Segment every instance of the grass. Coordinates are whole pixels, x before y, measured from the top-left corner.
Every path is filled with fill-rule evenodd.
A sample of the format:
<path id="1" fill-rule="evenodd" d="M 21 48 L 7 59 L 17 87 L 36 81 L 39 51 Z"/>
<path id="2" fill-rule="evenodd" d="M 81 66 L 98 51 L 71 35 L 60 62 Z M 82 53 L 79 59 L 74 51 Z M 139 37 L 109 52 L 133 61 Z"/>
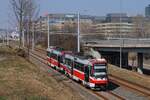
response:
<path id="1" fill-rule="evenodd" d="M 149 86 L 150 82 L 150 77 L 146 76 L 148 77 L 146 77 L 142 75 L 138 75 L 140 74 L 130 71 L 129 71 L 125 69 L 121 69 L 115 66 L 111 65 L 109 65 L 108 69 L 108 73 L 123 79 L 126 80 L 130 81 L 131 83 L 135 83 L 148 88 L 150 89 L 150 84 Z"/>
<path id="2" fill-rule="evenodd" d="M 68 87 L 64 86 L 61 81 L 58 83 L 55 79 L 49 76 L 48 77 L 48 73 L 46 73 L 39 68 L 39 67 L 32 64 L 27 61 L 23 58 L 16 55 L 14 50 L 10 48 L 0 48 L 0 57 L 1 55 L 6 58 L 2 60 L 0 60 L 0 100 L 52 100 L 68 100 L 72 99 L 73 96 L 78 97 L 78 100 L 81 98 L 77 92 L 75 92 Z M 132 72 L 122 69 L 116 67 L 111 65 L 109 65 L 108 70 L 110 72 L 108 73 L 113 75 L 136 83 L 150 88 L 150 81 L 149 77 L 145 77 L 135 74 L 137 73 Z"/>
<path id="3" fill-rule="evenodd" d="M 0 49 L 0 55 L 6 56 L 5 57 L 6 59 L 0 61 L 0 100 L 61 100 L 66 100 L 66 98 L 70 98 L 68 100 L 72 98 L 72 96 L 76 95 L 80 95 L 78 93 L 74 93 L 69 87 L 65 87 L 65 89 L 63 85 L 61 82 L 59 83 L 53 78 L 48 76 L 48 73 L 46 73 L 36 66 L 30 63 L 23 58 L 18 56 L 15 53 L 14 55 L 14 50 L 7 48 L 2 48 L 4 49 Z M 60 92 L 60 94 L 57 93 Z"/>
<path id="4" fill-rule="evenodd" d="M 7 98 L 2 96 L 0 96 L 0 100 L 7 100 Z"/>
<path id="5" fill-rule="evenodd" d="M 36 47 L 36 48 L 43 49 L 43 48 L 46 49 L 48 48 L 46 47 L 41 44 L 37 44 Z"/>
<path id="6" fill-rule="evenodd" d="M 7 47 L 0 47 L 0 53 L 1 57 L 3 55 L 11 55 L 15 53 L 15 50 L 11 48 Z"/>
<path id="7" fill-rule="evenodd" d="M 39 71 L 35 67 L 26 61 L 22 58 L 17 56 L 6 56 L 8 57 L 7 60 L 1 61 L 0 64 L 0 78 L 1 76 L 0 83 L 0 94 L 2 94 L 8 98 L 14 98 L 14 100 L 17 98 L 27 97 L 32 98 L 33 96 L 31 95 L 37 95 L 33 97 L 42 95 L 47 96 L 45 95 L 49 95 L 45 93 L 45 94 L 42 92 L 47 90 L 43 89 L 47 86 L 40 81 L 39 81 L 41 77 L 37 72 Z"/>

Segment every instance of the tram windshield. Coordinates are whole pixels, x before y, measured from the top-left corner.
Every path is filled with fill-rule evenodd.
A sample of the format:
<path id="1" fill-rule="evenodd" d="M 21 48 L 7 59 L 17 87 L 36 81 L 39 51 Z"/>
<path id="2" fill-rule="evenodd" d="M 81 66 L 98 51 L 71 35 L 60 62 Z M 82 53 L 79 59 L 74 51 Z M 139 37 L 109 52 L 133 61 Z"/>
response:
<path id="1" fill-rule="evenodd" d="M 97 78 L 105 78 L 106 76 L 106 72 L 107 72 L 106 68 L 106 64 L 95 64 L 94 67 L 94 77 Z"/>

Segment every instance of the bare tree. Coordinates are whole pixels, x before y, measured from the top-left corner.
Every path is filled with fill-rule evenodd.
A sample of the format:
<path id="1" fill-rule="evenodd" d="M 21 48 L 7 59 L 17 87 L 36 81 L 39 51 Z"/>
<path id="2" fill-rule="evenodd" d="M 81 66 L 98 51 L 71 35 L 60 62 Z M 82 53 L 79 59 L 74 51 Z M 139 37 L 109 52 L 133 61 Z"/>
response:
<path id="1" fill-rule="evenodd" d="M 28 46 L 27 44 L 28 50 L 28 58 L 29 56 L 29 52 L 31 44 L 31 37 L 34 38 L 32 35 L 32 30 L 34 26 L 33 27 L 35 17 L 37 17 L 38 11 L 37 13 L 37 8 L 36 4 L 34 0 L 26 0 L 28 1 L 26 5 L 27 7 L 26 6 L 26 11 L 25 16 L 26 14 L 26 21 L 28 22 L 25 23 L 27 27 L 26 26 L 27 33 L 26 37 L 27 35 Z"/>
<path id="2" fill-rule="evenodd" d="M 63 32 L 71 33 L 75 33 L 77 29 L 77 24 L 76 23 L 71 21 L 68 21 L 64 23 L 63 28 L 62 27 Z"/>
<path id="3" fill-rule="evenodd" d="M 81 33 L 86 34 L 86 33 L 90 33 L 92 29 L 92 23 L 85 22 L 81 22 L 80 25 L 80 29 Z"/>
<path id="4" fill-rule="evenodd" d="M 20 33 L 19 42 L 19 49 L 22 45 L 22 32 L 25 30 L 23 29 L 29 30 L 27 31 L 29 33 L 31 29 L 31 25 L 32 25 L 31 23 L 33 18 L 36 16 L 37 16 L 37 7 L 34 0 L 10 0 L 10 3 L 12 7 L 13 12 L 17 21 L 19 28 L 19 35 Z"/>
<path id="5" fill-rule="evenodd" d="M 137 54 L 132 52 L 130 53 L 129 54 L 129 58 L 132 62 L 132 67 L 131 65 L 132 69 L 132 70 L 136 70 L 137 67 L 135 65 L 135 61 L 137 58 Z"/>

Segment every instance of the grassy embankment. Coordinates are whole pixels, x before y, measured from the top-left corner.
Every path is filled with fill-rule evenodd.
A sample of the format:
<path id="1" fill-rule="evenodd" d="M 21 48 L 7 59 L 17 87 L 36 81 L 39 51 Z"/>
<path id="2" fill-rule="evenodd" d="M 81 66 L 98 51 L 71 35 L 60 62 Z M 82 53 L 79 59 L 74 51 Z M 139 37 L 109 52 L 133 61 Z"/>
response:
<path id="1" fill-rule="evenodd" d="M 121 69 L 113 65 L 107 65 L 109 66 L 108 69 L 108 73 L 123 79 L 126 80 L 130 81 L 131 83 L 135 83 L 148 88 L 150 89 L 150 84 L 149 86 L 150 82 L 150 77 L 148 76 L 141 75 L 135 72 L 129 71 L 125 69 Z"/>
<path id="2" fill-rule="evenodd" d="M 61 82 L 59 83 L 54 79 L 49 76 L 48 75 L 48 74 L 42 71 L 36 66 L 30 63 L 23 58 L 16 55 L 14 50 L 6 48 L 0 48 L 0 90 L 0 100 L 69 100 L 73 98 L 73 95 L 76 95 L 77 98 L 78 93 L 73 93 L 71 89 L 66 87 L 64 88 L 63 84 Z M 81 98 L 79 97 L 78 97 L 78 100 Z"/>

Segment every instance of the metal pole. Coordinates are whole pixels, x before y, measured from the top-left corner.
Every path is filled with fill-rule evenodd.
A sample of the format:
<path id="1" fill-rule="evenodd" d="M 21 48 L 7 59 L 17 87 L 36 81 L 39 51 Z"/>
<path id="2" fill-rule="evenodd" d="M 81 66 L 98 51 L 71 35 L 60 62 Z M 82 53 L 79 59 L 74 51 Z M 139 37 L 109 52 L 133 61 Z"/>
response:
<path id="1" fill-rule="evenodd" d="M 121 43 L 120 48 L 120 68 L 122 68 L 122 46 L 121 48 L 122 44 Z M 121 41 L 120 40 L 120 42 L 121 42 Z"/>
<path id="2" fill-rule="evenodd" d="M 48 31 L 48 49 L 50 45 L 50 40 L 49 35 L 50 37 L 50 33 L 49 29 L 50 31 L 49 22 L 49 15 L 48 13 L 47 19 Z"/>
<path id="3" fill-rule="evenodd" d="M 77 39 L 77 52 L 80 52 L 80 15 L 78 11 L 78 28 L 77 32 L 78 30 Z"/>
<path id="4" fill-rule="evenodd" d="M 122 21 L 121 19 L 122 15 L 121 17 L 122 9 L 122 1 L 120 0 L 120 68 L 122 68 L 122 42 L 121 29 L 121 23 Z"/>

